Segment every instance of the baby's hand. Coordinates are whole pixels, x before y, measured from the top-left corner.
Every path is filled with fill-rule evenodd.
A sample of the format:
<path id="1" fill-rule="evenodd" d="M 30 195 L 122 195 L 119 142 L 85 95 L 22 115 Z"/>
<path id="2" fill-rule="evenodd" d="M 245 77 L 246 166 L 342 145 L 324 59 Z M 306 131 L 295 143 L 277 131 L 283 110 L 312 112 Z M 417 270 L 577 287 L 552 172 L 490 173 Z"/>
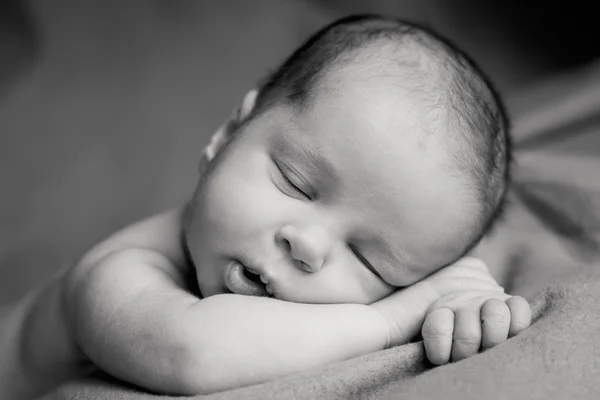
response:
<path id="1" fill-rule="evenodd" d="M 478 259 L 469 257 L 461 259 L 455 263 L 442 269 L 420 281 L 404 288 L 370 305 L 382 315 L 389 330 L 387 343 L 388 347 L 407 343 L 421 331 L 427 313 L 438 300 L 457 294 L 472 293 L 476 291 L 486 291 L 504 296 L 503 288 L 499 286 L 488 270 L 486 265 Z"/>
<path id="2" fill-rule="evenodd" d="M 435 302 L 429 310 L 422 328 L 422 335 L 427 357 L 432 364 L 440 365 L 453 361 L 458 361 L 476 354 L 480 351 L 493 347 L 507 340 L 508 337 L 516 335 L 529 327 L 531 320 L 531 311 L 528 302 L 520 296 L 511 296 L 501 292 L 485 290 L 472 290 L 445 296 Z"/>

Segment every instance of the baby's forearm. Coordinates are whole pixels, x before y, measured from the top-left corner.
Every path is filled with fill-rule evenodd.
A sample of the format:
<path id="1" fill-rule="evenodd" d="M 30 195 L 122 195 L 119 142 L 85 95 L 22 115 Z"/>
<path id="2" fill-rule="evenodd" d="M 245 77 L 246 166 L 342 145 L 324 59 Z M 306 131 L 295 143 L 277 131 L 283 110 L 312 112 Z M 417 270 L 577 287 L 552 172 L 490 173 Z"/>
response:
<path id="1" fill-rule="evenodd" d="M 72 298 L 77 299 L 71 310 L 82 349 L 98 366 L 114 376 L 154 391 L 175 394 L 207 393 L 266 381 L 312 367 L 346 359 L 385 348 L 389 341 L 386 321 L 376 309 L 363 305 L 322 305 L 291 303 L 273 299 L 225 294 L 200 300 L 184 290 L 164 257 L 150 251 L 138 249 L 112 254 L 70 286 L 73 290 Z"/>
<path id="2" fill-rule="evenodd" d="M 32 292 L 17 303 L 3 309 L 0 314 L 0 385 L 0 399 L 30 399 L 39 395 L 68 379 L 78 377 L 82 372 L 82 358 L 69 334 L 61 305 L 61 296 L 60 277 L 57 278 L 44 287 Z"/>
<path id="3" fill-rule="evenodd" d="M 189 333 L 197 340 L 190 340 L 191 347 L 186 372 L 186 380 L 197 386 L 189 389 L 199 393 L 206 393 L 263 382 L 304 370 L 380 350 L 386 347 L 388 330 L 386 323 L 377 311 L 367 305 L 349 304 L 322 305 L 291 303 L 268 298 L 239 296 L 226 294 L 211 297 L 197 303 L 189 309 L 188 320 Z"/>
<path id="4" fill-rule="evenodd" d="M 204 394 L 264 382 L 314 367 L 347 359 L 385 348 L 389 341 L 387 326 L 378 311 L 368 306 L 351 304 L 321 305 L 291 303 L 269 298 L 251 297 L 226 294 L 213 296 L 190 305 L 182 294 L 182 296 L 140 296 L 138 304 L 126 304 L 116 310 L 106 310 L 110 315 L 95 314 L 94 319 L 106 320 L 106 329 L 85 335 L 96 343 L 87 348 L 94 362 L 114 376 L 154 391 L 180 395 Z"/>

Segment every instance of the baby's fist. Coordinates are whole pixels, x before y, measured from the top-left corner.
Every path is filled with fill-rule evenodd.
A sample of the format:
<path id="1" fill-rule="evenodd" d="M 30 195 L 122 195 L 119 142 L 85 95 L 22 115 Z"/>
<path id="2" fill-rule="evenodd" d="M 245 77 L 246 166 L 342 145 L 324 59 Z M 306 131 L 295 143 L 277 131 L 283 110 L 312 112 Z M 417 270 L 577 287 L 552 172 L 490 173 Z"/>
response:
<path id="1" fill-rule="evenodd" d="M 440 365 L 453 361 L 458 361 L 476 354 L 480 351 L 493 347 L 507 340 L 507 338 L 515 335 L 528 328 L 531 322 L 531 311 L 528 302 L 520 296 L 512 296 L 496 291 L 472 291 L 447 296 L 434 303 L 429 310 L 422 328 L 422 333 L 427 357 L 432 364 Z"/>

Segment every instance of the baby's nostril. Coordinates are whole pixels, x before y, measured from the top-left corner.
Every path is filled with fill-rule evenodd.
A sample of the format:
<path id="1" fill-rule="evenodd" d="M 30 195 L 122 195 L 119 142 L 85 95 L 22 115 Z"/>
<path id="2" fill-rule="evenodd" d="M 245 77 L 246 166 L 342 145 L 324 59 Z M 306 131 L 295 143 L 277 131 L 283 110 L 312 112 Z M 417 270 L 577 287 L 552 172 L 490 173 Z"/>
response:
<path id="1" fill-rule="evenodd" d="M 291 243 L 286 239 L 282 239 L 282 243 L 284 247 L 284 249 L 288 252 L 292 251 L 291 250 Z"/>

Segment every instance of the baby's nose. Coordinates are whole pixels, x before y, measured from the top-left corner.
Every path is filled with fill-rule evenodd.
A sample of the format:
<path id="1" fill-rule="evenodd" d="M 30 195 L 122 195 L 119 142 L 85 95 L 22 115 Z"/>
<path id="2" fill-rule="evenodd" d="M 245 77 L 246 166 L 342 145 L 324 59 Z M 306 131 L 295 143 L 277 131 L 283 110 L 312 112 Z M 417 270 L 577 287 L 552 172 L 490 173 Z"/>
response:
<path id="1" fill-rule="evenodd" d="M 278 240 L 291 257 L 296 263 L 298 267 L 308 272 L 315 272 L 322 268 L 326 260 L 331 247 L 331 240 L 323 229 L 316 227 L 305 229 L 301 229 L 291 226 L 287 226 L 282 228 L 278 235 Z"/>

